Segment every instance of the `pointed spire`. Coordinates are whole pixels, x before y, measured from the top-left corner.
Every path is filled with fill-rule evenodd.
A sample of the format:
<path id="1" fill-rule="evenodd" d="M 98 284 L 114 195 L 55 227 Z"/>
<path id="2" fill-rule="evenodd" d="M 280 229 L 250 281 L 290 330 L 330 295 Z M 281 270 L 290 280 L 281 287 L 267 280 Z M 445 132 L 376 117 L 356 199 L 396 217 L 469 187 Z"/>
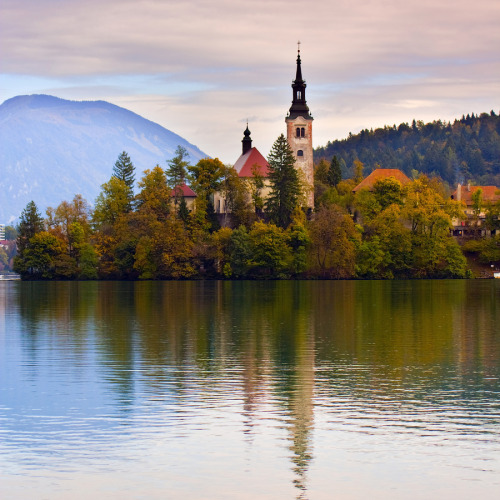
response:
<path id="1" fill-rule="evenodd" d="M 244 137 L 242 140 L 242 153 L 243 155 L 247 153 L 252 147 L 252 140 L 250 136 L 251 133 L 248 127 L 248 119 L 246 128 L 244 132 Z"/>
<path id="2" fill-rule="evenodd" d="M 298 41 L 298 48 L 297 61 L 296 78 L 294 83 L 302 82 L 306 83 L 303 80 L 301 70 L 300 48 L 300 41 Z"/>
<path id="3" fill-rule="evenodd" d="M 300 46 L 300 40 L 298 43 L 297 65 L 296 72 L 296 77 L 292 84 L 293 94 L 292 105 L 289 111 L 289 118 L 295 118 L 298 116 L 302 116 L 309 119 L 312 119 L 309 112 L 309 109 L 306 103 L 305 95 L 306 83 L 303 79 L 301 69 Z"/>

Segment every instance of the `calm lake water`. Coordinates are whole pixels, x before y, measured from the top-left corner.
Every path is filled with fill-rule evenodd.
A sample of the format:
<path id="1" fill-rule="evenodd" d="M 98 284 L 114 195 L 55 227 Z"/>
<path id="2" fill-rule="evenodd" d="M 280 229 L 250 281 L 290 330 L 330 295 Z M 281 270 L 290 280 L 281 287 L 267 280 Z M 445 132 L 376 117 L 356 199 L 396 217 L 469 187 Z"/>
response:
<path id="1" fill-rule="evenodd" d="M 168 282 L 0 283 L 0 497 L 20 499 L 385 499 L 500 499 L 500 280 L 450 281 L 270 282 Z"/>

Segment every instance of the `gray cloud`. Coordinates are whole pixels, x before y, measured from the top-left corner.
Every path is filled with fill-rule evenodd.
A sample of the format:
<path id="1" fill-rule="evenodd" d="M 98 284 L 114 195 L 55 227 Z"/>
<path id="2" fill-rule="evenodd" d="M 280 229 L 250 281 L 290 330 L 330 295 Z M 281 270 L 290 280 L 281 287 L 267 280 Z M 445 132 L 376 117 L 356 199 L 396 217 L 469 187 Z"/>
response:
<path id="1" fill-rule="evenodd" d="M 256 145 L 266 155 L 274 139 L 284 129 L 283 120 L 291 99 L 290 83 L 293 78 L 297 38 L 302 40 L 303 70 L 308 83 L 308 100 L 315 119 L 315 141 L 317 145 L 356 130 L 417 119 L 451 119 L 464 113 L 499 109 L 500 81 L 499 30 L 500 4 L 492 0 L 477 0 L 474 4 L 461 0 L 439 4 L 433 0 L 362 0 L 354 4 L 349 0 L 303 2 L 298 0 L 254 0 L 248 3 L 231 0 L 152 1 L 122 0 L 2 0 L 0 22 L 0 44 L 2 48 L 2 71 L 19 84 L 2 85 L 1 97 L 44 91 L 73 99 L 107 99 L 152 119 L 186 137 L 210 154 L 232 162 L 239 154 L 243 120 L 252 115 L 251 131 Z M 38 87 L 33 85 L 33 77 L 45 79 Z"/>

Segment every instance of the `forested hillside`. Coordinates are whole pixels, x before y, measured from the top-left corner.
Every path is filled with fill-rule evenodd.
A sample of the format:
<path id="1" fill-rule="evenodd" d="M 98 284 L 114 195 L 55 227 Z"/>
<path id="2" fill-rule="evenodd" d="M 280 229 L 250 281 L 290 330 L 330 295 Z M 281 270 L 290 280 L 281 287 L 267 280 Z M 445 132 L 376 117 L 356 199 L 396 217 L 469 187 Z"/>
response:
<path id="1" fill-rule="evenodd" d="M 373 130 L 366 129 L 355 135 L 350 134 L 347 139 L 330 142 L 324 147 L 317 148 L 314 152 L 316 162 L 322 158 L 329 160 L 336 154 L 341 164 L 343 178 L 353 177 L 353 161 L 358 158 L 364 165 L 364 175 L 368 174 L 379 165 L 384 168 L 398 168 L 411 177 L 413 170 L 427 174 L 436 175 L 451 184 L 472 181 L 484 185 L 500 185 L 500 117 L 492 111 L 478 116 L 471 114 L 449 123 L 440 120 L 425 124 L 421 121 L 413 121 L 411 125 L 405 123 Z"/>

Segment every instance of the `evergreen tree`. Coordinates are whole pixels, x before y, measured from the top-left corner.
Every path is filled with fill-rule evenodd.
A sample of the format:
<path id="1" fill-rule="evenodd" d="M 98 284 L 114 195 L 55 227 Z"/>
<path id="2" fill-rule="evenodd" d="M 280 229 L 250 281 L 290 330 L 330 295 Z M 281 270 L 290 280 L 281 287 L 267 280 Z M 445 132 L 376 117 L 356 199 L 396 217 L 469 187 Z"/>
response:
<path id="1" fill-rule="evenodd" d="M 17 230 L 18 236 L 17 241 L 18 253 L 21 254 L 29 245 L 29 240 L 44 229 L 44 221 L 34 201 L 30 201 L 22 212 Z"/>
<path id="2" fill-rule="evenodd" d="M 133 192 L 135 180 L 135 168 L 130 158 L 127 153 L 123 151 L 118 158 L 113 168 L 113 177 L 114 177 L 124 182 L 127 187 L 129 191 L 126 197 L 129 199 L 129 203 L 127 207 L 127 211 L 131 211 L 133 208 L 133 199 L 134 195 Z"/>
<path id="3" fill-rule="evenodd" d="M 172 159 L 167 161 L 167 163 L 169 166 L 166 171 L 167 178 L 171 186 L 173 187 L 184 184 L 186 179 L 187 174 L 187 170 L 189 166 L 187 159 L 189 155 L 186 149 L 179 145 L 175 151 L 175 155 Z"/>
<path id="4" fill-rule="evenodd" d="M 178 145 L 173 158 L 167 162 L 169 166 L 166 171 L 167 178 L 170 185 L 174 190 L 174 203 L 176 208 L 180 204 L 183 197 L 182 189 L 179 187 L 185 184 L 189 163 L 187 159 L 189 155 L 186 149 L 182 146 Z"/>
<path id="5" fill-rule="evenodd" d="M 332 158 L 329 169 L 327 175 L 327 181 L 330 186 L 336 187 L 341 180 L 342 180 L 341 165 L 336 155 L 335 154 Z"/>
<path id="6" fill-rule="evenodd" d="M 18 234 L 17 241 L 17 255 L 14 259 L 14 270 L 24 278 L 30 276 L 34 271 L 29 261 L 29 252 L 33 238 L 44 230 L 44 222 L 34 201 L 30 201 L 22 212 L 17 229 Z"/>
<path id="7" fill-rule="evenodd" d="M 283 134 L 281 134 L 275 142 L 268 157 L 269 169 L 268 179 L 269 179 L 271 190 L 266 203 L 266 209 L 272 221 L 280 227 L 287 228 L 292 220 L 292 215 L 297 205 L 301 190 L 300 182 L 297 170 L 295 168 L 295 161 L 292 150 Z"/>

